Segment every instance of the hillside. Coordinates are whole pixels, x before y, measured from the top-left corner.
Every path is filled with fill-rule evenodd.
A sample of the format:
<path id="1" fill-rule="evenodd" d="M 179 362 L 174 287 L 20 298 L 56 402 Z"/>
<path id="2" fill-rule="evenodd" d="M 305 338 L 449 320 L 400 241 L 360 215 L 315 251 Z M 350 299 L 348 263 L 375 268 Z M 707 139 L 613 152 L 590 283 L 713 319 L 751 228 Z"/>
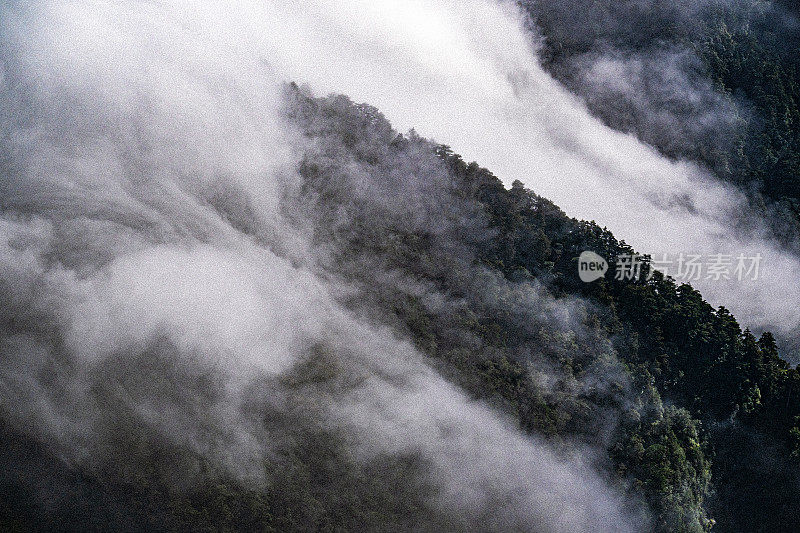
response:
<path id="1" fill-rule="evenodd" d="M 597 225 L 569 218 L 556 206 L 518 184 L 507 190 L 490 171 L 414 134 L 399 135 L 376 109 L 336 96 L 316 99 L 294 86 L 286 88 L 286 113 L 310 142 L 297 170 L 303 181 L 281 200 L 281 211 L 310 237 L 315 270 L 341 288 L 335 298 L 354 316 L 411 340 L 429 364 L 474 399 L 506 414 L 525 432 L 544 439 L 558 456 L 583 457 L 612 489 L 625 494 L 627 513 L 661 531 L 714 531 L 791 530 L 797 526 L 797 456 L 800 449 L 800 375 L 781 359 L 768 332 L 757 339 L 722 308 L 713 310 L 696 291 L 655 273 L 650 280 L 619 281 L 610 276 L 588 285 L 578 280 L 576 259 L 581 250 L 593 250 L 610 260 L 633 251 Z M 123 430 L 123 442 L 106 442 L 104 464 L 67 461 L 8 424 L 3 430 L 3 524 L 5 528 L 130 529 L 253 530 L 462 529 L 461 517 L 443 515 L 431 501 L 438 488 L 426 477 L 425 454 L 391 454 L 364 462 L 353 449 L 346 428 L 320 424 L 315 404 L 342 387 L 356 387 L 344 360 L 347 344 L 325 342 L 309 348 L 316 355 L 279 380 L 282 391 L 300 401 L 289 411 L 259 400 L 259 392 L 278 386 L 270 377 L 258 378 L 248 394 L 248 419 L 282 443 L 263 465 L 266 484 L 251 485 L 220 467 L 211 456 L 165 438 L 134 411 L 114 409 L 113 424 Z M 108 405 L 123 389 L 147 399 L 149 385 L 132 383 L 122 362 L 109 362 L 86 401 Z M 3 343 L 35 334 L 36 323 L 20 319 L 24 308 L 6 305 L 2 317 Z M 214 394 L 213 375 L 192 377 L 177 366 L 164 375 L 165 387 L 189 379 L 191 393 Z M 246 235 L 258 232 L 231 200 L 213 207 Z M 195 473 L 182 489 L 170 481 L 176 464 Z M 141 365 L 169 365 L 170 352 L 155 345 L 146 352 L 166 359 Z M 178 397 L 167 404 L 181 410 L 191 407 Z M 483 528 L 503 530 L 508 524 L 486 522 Z M 65 495 L 55 500 L 43 499 L 48 492 Z M 213 403 L 190 408 L 204 412 Z"/>

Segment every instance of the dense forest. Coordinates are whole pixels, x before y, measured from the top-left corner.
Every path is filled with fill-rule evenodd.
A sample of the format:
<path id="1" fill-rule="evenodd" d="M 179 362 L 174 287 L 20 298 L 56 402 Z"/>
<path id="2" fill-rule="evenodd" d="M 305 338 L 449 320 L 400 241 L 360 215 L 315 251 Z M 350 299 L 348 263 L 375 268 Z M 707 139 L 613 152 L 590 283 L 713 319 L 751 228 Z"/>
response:
<path id="1" fill-rule="evenodd" d="M 346 257 L 366 255 L 381 257 L 415 277 L 430 280 L 448 294 L 477 301 L 459 317 L 437 317 L 410 295 L 391 305 L 422 350 L 452 366 L 476 395 L 497 395 L 518 417 L 522 428 L 560 437 L 568 436 L 593 442 L 608 429 L 596 427 L 608 408 L 619 417 L 619 424 L 604 443 L 620 478 L 632 477 L 634 488 L 644 493 L 662 531 L 701 530 L 709 526 L 708 512 L 720 531 L 789 531 L 797 526 L 797 444 L 800 398 L 795 394 L 800 374 L 781 359 L 769 332 L 756 339 L 723 308 L 713 309 L 688 284 L 680 285 L 656 272 L 649 281 L 630 282 L 607 279 L 585 285 L 577 277 L 576 259 L 582 250 L 592 250 L 611 260 L 634 251 L 597 225 L 570 219 L 551 203 L 516 184 L 508 191 L 490 172 L 440 146 L 434 150 L 448 165 L 453 196 L 474 205 L 456 210 L 480 209 L 492 231 L 487 239 L 471 245 L 473 256 L 488 277 L 505 281 L 487 301 L 465 292 L 464 283 L 474 283 L 457 263 L 447 267 L 447 256 L 430 240 L 436 236 L 358 223 L 360 209 L 353 209 L 355 232 L 348 226 Z M 531 318 L 521 322 L 507 301 L 519 287 L 532 282 L 549 296 L 560 300 L 577 296 L 591 303 L 581 310 L 581 326 L 563 331 Z M 534 377 L 542 357 L 559 371 L 563 384 L 555 392 L 539 389 Z M 408 150 L 425 150 L 424 140 L 399 137 L 389 143 L 403 161 Z M 480 338 L 483 353 L 476 358 L 463 343 L 471 335 L 451 335 L 454 322 Z M 372 109 L 362 120 L 363 127 L 383 129 L 389 142 L 388 124 L 374 121 Z M 596 373 L 616 375 L 619 381 L 584 385 L 597 379 Z M 374 288 L 375 279 L 365 270 L 361 282 Z M 575 398 L 560 396 L 571 389 L 581 391 Z M 451 219 L 458 215 L 443 213 L 433 219 Z M 303 173 L 317 177 L 316 165 Z M 349 133 L 355 129 L 351 122 L 341 130 Z M 448 247 L 457 239 L 448 234 Z M 399 299 L 395 286 L 390 299 Z"/>
<path id="2" fill-rule="evenodd" d="M 542 436 L 563 454 L 585 453 L 613 486 L 627 494 L 629 512 L 658 531 L 790 531 L 799 526 L 800 374 L 781 359 L 769 332 L 756 338 L 723 308 L 713 309 L 697 291 L 655 272 L 638 280 L 617 280 L 609 276 L 588 285 L 577 278 L 576 258 L 582 250 L 593 250 L 610 260 L 634 251 L 598 225 L 569 218 L 556 206 L 517 183 L 508 190 L 490 171 L 414 134 L 398 135 L 376 109 L 336 96 L 318 99 L 293 85 L 286 89 L 286 114 L 313 143 L 298 168 L 303 185 L 283 200 L 283 210 L 297 225 L 310 227 L 322 269 L 351 288 L 338 297 L 351 312 L 389 326 L 427 355 L 430 364 L 477 399 L 509 414 L 523 431 Z M 52 529 L 315 530 L 461 529 L 467 526 L 435 512 L 421 495 L 435 490 L 426 483 L 420 458 L 399 456 L 365 463 L 355 459 L 336 430 L 309 424 L 301 412 L 291 412 L 294 439 L 287 440 L 272 462 L 264 464 L 268 484 L 255 488 L 230 475 L 190 449 L 178 447 L 143 428 L 128 427 L 109 463 L 89 468 L 65 460 L 22 431 L 3 425 L 2 527 L 6 530 Z M 334 387 L 341 369 L 323 352 L 283 380 L 282 386 L 301 395 L 311 386 Z M 19 335 L 37 324 L 8 306 L 1 315 L 4 333 Z M 169 482 L 173 465 L 189 465 L 197 479 L 182 489 Z M 247 233 L 248 219 L 221 203 L 216 207 Z M 110 398 L 115 386 L 99 383 L 91 395 Z M 281 425 L 267 405 L 262 407 L 271 427 Z"/>

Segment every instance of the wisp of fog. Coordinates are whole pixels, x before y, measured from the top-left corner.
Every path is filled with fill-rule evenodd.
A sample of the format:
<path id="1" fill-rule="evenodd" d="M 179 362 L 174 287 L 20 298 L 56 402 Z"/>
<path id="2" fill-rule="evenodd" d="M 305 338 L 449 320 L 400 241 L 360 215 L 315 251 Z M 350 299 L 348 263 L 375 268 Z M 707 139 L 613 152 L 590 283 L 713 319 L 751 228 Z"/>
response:
<path id="1" fill-rule="evenodd" d="M 772 331 L 785 339 L 793 338 L 800 321 L 795 310 L 799 295 L 796 281 L 800 273 L 799 259 L 773 242 L 757 215 L 749 216 L 745 196 L 692 163 L 671 161 L 629 135 L 613 131 L 591 116 L 582 102 L 556 83 L 537 63 L 537 40 L 514 3 L 490 0 L 413 0 L 409 1 L 319 0 L 301 4 L 255 5 L 247 18 L 252 33 L 268 21 L 269 28 L 261 44 L 286 76 L 320 93 L 340 92 L 378 107 L 400 129 L 416 128 L 419 133 L 451 146 L 456 152 L 491 169 L 508 184 L 517 178 L 535 192 L 552 200 L 572 216 L 597 222 L 643 253 L 675 260 L 680 256 L 700 255 L 706 261 L 718 254 L 726 256 L 762 257 L 758 279 L 691 279 L 691 283 L 714 305 L 724 305 L 749 328 Z M 607 59 L 591 65 L 595 83 L 616 80 L 623 84 L 629 77 L 618 69 L 636 67 Z M 710 108 L 703 121 L 724 120 L 729 110 Z M 673 92 L 698 93 L 694 86 L 679 87 L 682 79 L 675 75 Z M 240 12 L 226 16 L 239 20 Z"/>

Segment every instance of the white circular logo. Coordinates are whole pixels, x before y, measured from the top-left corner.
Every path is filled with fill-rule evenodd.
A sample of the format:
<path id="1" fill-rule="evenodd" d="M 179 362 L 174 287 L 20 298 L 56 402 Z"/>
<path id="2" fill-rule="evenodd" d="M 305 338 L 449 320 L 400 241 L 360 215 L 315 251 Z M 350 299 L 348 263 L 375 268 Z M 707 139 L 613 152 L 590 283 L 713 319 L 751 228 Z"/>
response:
<path id="1" fill-rule="evenodd" d="M 604 258 L 591 251 L 583 251 L 579 257 L 578 262 L 578 271 L 580 279 L 584 282 L 592 282 L 604 276 L 608 269 L 608 263 Z"/>

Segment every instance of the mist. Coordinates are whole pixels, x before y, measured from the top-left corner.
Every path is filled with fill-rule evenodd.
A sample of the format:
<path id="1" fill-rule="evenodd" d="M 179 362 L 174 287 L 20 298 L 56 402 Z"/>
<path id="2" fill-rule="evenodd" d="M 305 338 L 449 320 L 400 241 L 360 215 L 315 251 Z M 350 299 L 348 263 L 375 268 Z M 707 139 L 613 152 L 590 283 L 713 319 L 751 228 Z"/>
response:
<path id="1" fill-rule="evenodd" d="M 318 250 L 311 228 L 296 216 L 303 181 L 296 168 L 313 143 L 286 117 L 284 81 L 307 81 L 314 91 L 353 91 L 357 99 L 383 89 L 369 79 L 348 79 L 358 68 L 352 46 L 371 51 L 388 27 L 363 23 L 355 36 L 329 34 L 326 17 L 349 17 L 358 6 L 393 25 L 408 14 L 394 4 L 275 6 L 243 1 L 235 10 L 223 2 L 53 2 L 0 3 L 0 259 L 1 329 L 0 411 L 14 427 L 45 442 L 58 456 L 91 472 L 134 471 L 140 458 L 129 451 L 154 434 L 173 447 L 206 458 L 244 484 L 269 483 L 262 464 L 275 462 L 305 427 L 337 433 L 355 462 L 366 465 L 388 457 L 423 465 L 414 472 L 429 489 L 415 498 L 446 529 L 561 531 L 632 531 L 647 527 L 647 519 L 598 466 L 591 450 L 576 446 L 568 453 L 537 437 L 523 434 L 503 413 L 468 396 L 429 365 L 419 351 L 398 332 L 342 304 L 351 288 L 328 268 L 326 250 Z M 532 79 L 495 78 L 494 50 L 509 44 L 498 36 L 477 51 L 469 48 L 476 35 L 452 24 L 453 3 L 438 6 L 420 3 L 409 6 L 420 26 L 398 25 L 404 33 L 384 43 L 392 51 L 379 57 L 404 64 L 410 84 L 432 98 L 445 85 L 411 77 L 422 64 L 439 71 L 437 78 L 467 80 L 483 96 L 504 95 L 476 112 L 517 111 L 504 105 L 523 100 Z M 518 21 L 491 4 L 476 3 L 470 23 L 491 21 L 510 30 Z M 192 484 L 199 472 L 180 463 L 166 467 L 176 485 Z M 568 322 L 569 311 L 537 308 L 540 292 L 523 292 L 533 312 Z M 400 111 L 410 93 L 388 91 L 381 102 L 406 126 Z M 523 66 L 531 64 L 525 35 L 517 31 L 519 50 L 507 50 Z M 424 127 L 439 100 L 405 118 Z M 426 58 L 417 41 L 442 53 Z M 449 117 L 452 125 L 475 118 L 463 115 Z M 413 212 L 415 194 L 407 193 L 405 206 Z"/>
<path id="2" fill-rule="evenodd" d="M 751 216 L 745 196 L 692 162 L 669 160 L 631 135 L 612 130 L 590 114 L 585 103 L 554 81 L 537 62 L 538 43 L 527 19 L 512 2 L 471 0 L 466 8 L 463 2 L 416 1 L 408 2 L 311 2 L 297 5 L 247 5 L 244 26 L 254 33 L 265 23 L 269 28 L 258 42 L 288 79 L 307 84 L 318 93 L 338 92 L 379 107 L 399 130 L 412 128 L 493 170 L 507 185 L 517 178 L 537 193 L 552 200 L 573 217 L 594 220 L 643 253 L 676 258 L 680 254 L 763 256 L 759 280 L 695 280 L 691 282 L 713 304 L 728 307 L 748 328 L 773 331 L 785 340 L 791 339 L 799 324 L 794 308 L 798 295 L 794 281 L 800 273 L 800 263 L 793 253 L 785 251 L 755 214 Z M 679 53 L 668 52 L 665 79 L 675 85 L 661 85 L 666 98 L 686 90 L 698 104 L 697 132 L 685 132 L 684 138 L 696 138 L 722 129 L 717 124 L 736 124 L 732 109 L 695 81 L 682 78 L 685 67 Z M 636 62 L 602 57 L 587 72 L 590 83 L 634 83 Z M 215 17 L 237 19 L 241 14 L 215 13 Z M 618 88 L 623 95 L 636 90 L 634 85 Z M 662 127 L 674 122 L 665 117 Z M 681 75 L 669 76 L 670 68 Z"/>

